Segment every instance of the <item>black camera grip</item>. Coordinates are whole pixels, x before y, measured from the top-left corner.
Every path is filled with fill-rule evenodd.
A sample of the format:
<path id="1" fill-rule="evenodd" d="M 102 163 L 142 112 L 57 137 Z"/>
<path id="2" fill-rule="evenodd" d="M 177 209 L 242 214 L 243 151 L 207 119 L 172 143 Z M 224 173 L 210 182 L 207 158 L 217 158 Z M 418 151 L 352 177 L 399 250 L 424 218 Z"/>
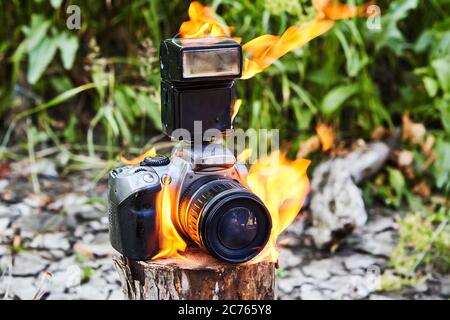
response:
<path id="1" fill-rule="evenodd" d="M 157 190 L 150 188 L 136 193 L 130 196 L 117 206 L 111 206 L 109 214 L 110 224 L 110 239 L 113 247 L 122 254 L 127 257 L 134 260 L 148 260 L 159 252 L 159 237 L 156 206 L 156 200 Z"/>

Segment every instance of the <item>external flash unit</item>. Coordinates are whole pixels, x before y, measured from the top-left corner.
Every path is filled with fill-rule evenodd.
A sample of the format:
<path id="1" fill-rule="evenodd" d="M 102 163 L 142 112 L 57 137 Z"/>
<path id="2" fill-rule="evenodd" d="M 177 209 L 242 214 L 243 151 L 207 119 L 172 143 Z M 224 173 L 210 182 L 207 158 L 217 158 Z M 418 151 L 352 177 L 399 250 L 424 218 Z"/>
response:
<path id="1" fill-rule="evenodd" d="M 224 133 L 232 128 L 231 118 L 232 108 L 236 98 L 235 89 L 235 79 L 240 78 L 242 73 L 242 46 L 231 38 L 218 38 L 188 39 L 174 38 L 163 41 L 160 50 L 161 72 L 161 97 L 163 130 L 168 136 L 172 136 L 173 131 L 177 129 L 185 129 L 193 136 L 200 133 L 194 133 L 194 121 L 201 121 L 203 127 L 209 129 L 217 129 Z"/>

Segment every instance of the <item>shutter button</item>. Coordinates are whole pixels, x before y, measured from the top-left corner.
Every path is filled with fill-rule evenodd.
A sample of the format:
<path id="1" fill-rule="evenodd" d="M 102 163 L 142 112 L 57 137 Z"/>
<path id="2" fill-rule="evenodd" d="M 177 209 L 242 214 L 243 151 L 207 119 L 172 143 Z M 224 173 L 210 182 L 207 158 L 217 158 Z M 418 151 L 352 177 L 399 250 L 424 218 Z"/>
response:
<path id="1" fill-rule="evenodd" d="M 154 175 L 149 174 L 145 174 L 143 177 L 143 180 L 148 183 L 154 183 L 155 179 L 153 176 Z"/>

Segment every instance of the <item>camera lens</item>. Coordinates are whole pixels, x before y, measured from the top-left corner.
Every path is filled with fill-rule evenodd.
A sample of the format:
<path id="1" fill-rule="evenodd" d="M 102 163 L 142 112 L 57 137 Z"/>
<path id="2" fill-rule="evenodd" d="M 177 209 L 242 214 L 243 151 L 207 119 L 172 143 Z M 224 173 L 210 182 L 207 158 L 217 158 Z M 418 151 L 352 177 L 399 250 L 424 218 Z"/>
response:
<path id="1" fill-rule="evenodd" d="M 257 221 L 256 217 L 249 209 L 242 207 L 238 207 L 230 210 L 223 215 L 219 223 L 218 232 L 219 239 L 223 245 L 231 249 L 240 249 L 247 246 L 255 239 L 257 231 Z"/>
<path id="2" fill-rule="evenodd" d="M 197 180 L 185 190 L 180 200 L 179 224 L 185 236 L 189 238 L 216 257 L 225 261 L 233 263 L 241 263 L 252 259 L 263 249 L 269 238 L 271 229 L 271 220 L 269 212 L 259 198 L 236 181 L 217 176 L 208 176 Z"/>

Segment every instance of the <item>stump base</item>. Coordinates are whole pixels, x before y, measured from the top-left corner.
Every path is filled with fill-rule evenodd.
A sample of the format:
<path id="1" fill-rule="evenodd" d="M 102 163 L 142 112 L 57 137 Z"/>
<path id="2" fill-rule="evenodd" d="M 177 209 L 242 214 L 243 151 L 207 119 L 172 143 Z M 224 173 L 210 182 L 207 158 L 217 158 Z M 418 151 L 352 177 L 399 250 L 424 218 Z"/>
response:
<path id="1" fill-rule="evenodd" d="M 199 249 L 187 249 L 182 257 L 163 259 L 152 261 L 134 261 L 122 256 L 114 257 L 114 261 L 121 278 L 125 298 L 133 300 L 183 300 L 187 299 L 196 300 L 265 300 L 274 299 L 275 264 L 267 261 L 255 263 L 250 262 L 237 265 L 226 263 L 215 259 Z"/>

